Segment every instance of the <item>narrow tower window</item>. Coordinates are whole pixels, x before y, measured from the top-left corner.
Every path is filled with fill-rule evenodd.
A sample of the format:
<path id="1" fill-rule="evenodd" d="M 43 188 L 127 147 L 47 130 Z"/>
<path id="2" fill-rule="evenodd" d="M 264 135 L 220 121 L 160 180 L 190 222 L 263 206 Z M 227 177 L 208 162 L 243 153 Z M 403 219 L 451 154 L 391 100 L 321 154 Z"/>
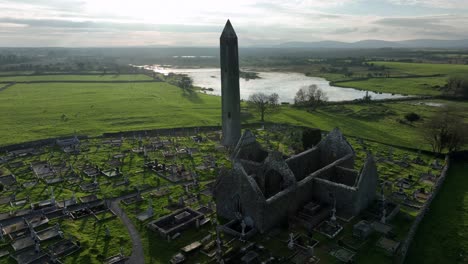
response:
<path id="1" fill-rule="evenodd" d="M 231 116 L 231 112 L 228 112 L 228 117 L 230 120 Z"/>

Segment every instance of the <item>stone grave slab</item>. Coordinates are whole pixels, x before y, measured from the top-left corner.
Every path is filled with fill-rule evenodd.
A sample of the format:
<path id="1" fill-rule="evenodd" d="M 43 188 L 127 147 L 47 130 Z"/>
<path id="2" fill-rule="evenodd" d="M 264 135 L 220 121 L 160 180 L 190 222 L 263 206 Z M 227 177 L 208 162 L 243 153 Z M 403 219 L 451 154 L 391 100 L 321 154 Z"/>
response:
<path id="1" fill-rule="evenodd" d="M 9 251 L 7 249 L 3 249 L 1 250 L 0 251 L 0 258 L 2 258 L 9 255 Z"/>
<path id="2" fill-rule="evenodd" d="M 63 257 L 71 254 L 79 250 L 81 248 L 76 244 L 71 241 L 72 240 L 68 240 L 64 239 L 66 240 L 61 240 L 49 246 L 48 249 L 51 254 L 56 257 Z"/>
<path id="3" fill-rule="evenodd" d="M 60 235 L 59 234 L 60 229 L 56 226 L 54 226 L 43 230 L 39 232 L 37 232 L 37 235 L 40 241 L 45 241 L 56 237 Z"/>
<path id="4" fill-rule="evenodd" d="M 355 252 L 352 251 L 342 247 L 338 247 L 338 248 L 333 249 L 330 251 L 330 255 L 334 256 L 336 258 L 341 261 L 345 263 L 350 263 L 353 259 L 355 255 Z"/>
<path id="5" fill-rule="evenodd" d="M 10 175 L 1 176 L 0 179 L 0 183 L 1 183 L 5 186 L 11 186 L 17 183 L 16 178 L 14 175 L 10 174 Z"/>
<path id="6" fill-rule="evenodd" d="M 6 204 L 10 203 L 11 199 L 11 196 L 3 196 L 5 197 L 0 197 L 0 205 Z"/>
<path id="7" fill-rule="evenodd" d="M 330 221 L 324 221 L 318 225 L 316 229 L 317 231 L 326 236 L 330 238 L 333 238 L 337 236 L 343 229 L 343 227 L 337 223 L 336 222 L 334 223 Z"/>
<path id="8" fill-rule="evenodd" d="M 87 203 L 92 202 L 98 200 L 97 196 L 93 194 L 85 196 L 79 198 L 79 200 L 83 203 Z"/>
<path id="9" fill-rule="evenodd" d="M 25 188 L 31 188 L 37 185 L 37 181 L 28 181 L 30 182 L 26 182 L 21 185 Z"/>
<path id="10" fill-rule="evenodd" d="M 196 241 L 182 248 L 181 249 L 182 252 L 186 253 L 190 253 L 200 248 L 203 245 L 198 241 Z"/>
<path id="11" fill-rule="evenodd" d="M 11 243 L 11 245 L 14 250 L 15 251 L 19 251 L 35 245 L 35 243 L 33 239 L 29 236 L 27 236 L 16 240 Z"/>
<path id="12" fill-rule="evenodd" d="M 381 237 L 377 242 L 377 246 L 385 250 L 389 255 L 394 255 L 397 250 L 401 242 L 395 241 L 385 237 Z"/>

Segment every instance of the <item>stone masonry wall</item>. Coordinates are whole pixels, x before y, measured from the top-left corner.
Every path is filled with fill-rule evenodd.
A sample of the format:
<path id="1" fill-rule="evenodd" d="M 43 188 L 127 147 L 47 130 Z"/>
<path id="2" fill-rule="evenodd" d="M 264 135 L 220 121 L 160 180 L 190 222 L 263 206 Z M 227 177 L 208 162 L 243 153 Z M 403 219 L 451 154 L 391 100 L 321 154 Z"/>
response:
<path id="1" fill-rule="evenodd" d="M 357 214 L 369 206 L 375 199 L 377 189 L 378 185 L 378 174 L 376 165 L 373 156 L 369 155 L 366 160 L 361 172 L 357 183 L 357 187 L 359 191 L 356 193 L 355 202 L 355 208 Z"/>
<path id="2" fill-rule="evenodd" d="M 355 214 L 356 212 L 354 201 L 356 196 L 356 188 L 328 181 L 320 178 L 316 178 L 314 182 L 313 189 L 314 198 L 322 203 L 333 204 L 333 197 L 330 196 L 330 192 L 336 199 L 336 204 L 337 212 L 343 211 L 347 213 Z"/>
<path id="3" fill-rule="evenodd" d="M 293 156 L 286 160 L 286 162 L 291 170 L 292 170 L 295 176 L 297 181 L 303 180 L 306 176 L 320 168 L 321 164 L 320 163 L 320 151 L 317 147 L 306 151 L 300 154 Z"/>

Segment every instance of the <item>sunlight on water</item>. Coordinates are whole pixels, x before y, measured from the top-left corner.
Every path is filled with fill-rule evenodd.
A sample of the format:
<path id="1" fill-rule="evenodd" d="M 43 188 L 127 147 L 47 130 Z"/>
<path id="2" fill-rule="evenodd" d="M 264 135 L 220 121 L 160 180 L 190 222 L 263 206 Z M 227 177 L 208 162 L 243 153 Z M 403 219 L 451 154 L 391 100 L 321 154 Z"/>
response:
<path id="1" fill-rule="evenodd" d="M 294 97 L 297 91 L 302 87 L 314 84 L 325 91 L 330 101 L 345 101 L 363 98 L 367 92 L 350 88 L 346 88 L 331 86 L 326 79 L 317 77 L 309 77 L 299 73 L 283 72 L 258 72 L 260 79 L 252 79 L 250 80 L 240 79 L 240 87 L 241 99 L 246 99 L 255 92 L 274 93 L 278 94 L 281 102 L 294 102 Z M 221 90 L 220 69 L 216 68 L 186 69 L 165 67 L 157 65 L 145 66 L 146 69 L 150 69 L 162 74 L 175 73 L 186 74 L 192 78 L 195 86 L 206 88 L 212 88 L 214 91 L 207 91 L 208 94 L 221 95 Z M 378 94 L 373 92 L 369 92 L 373 99 L 401 98 L 406 96 L 394 94 L 394 95 L 386 93 Z"/>

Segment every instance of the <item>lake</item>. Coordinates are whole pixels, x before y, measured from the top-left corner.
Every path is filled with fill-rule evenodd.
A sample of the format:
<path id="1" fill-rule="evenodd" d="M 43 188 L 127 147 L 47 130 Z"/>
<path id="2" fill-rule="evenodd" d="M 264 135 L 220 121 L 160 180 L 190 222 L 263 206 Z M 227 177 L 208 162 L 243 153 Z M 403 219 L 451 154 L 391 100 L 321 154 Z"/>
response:
<path id="1" fill-rule="evenodd" d="M 285 72 L 257 72 L 260 78 L 247 80 L 240 78 L 240 93 L 241 99 L 247 99 L 252 93 L 261 92 L 268 94 L 277 93 L 281 102 L 286 102 L 293 103 L 296 92 L 302 87 L 315 84 L 325 92 L 329 101 L 345 101 L 364 98 L 366 91 L 357 90 L 357 89 L 332 86 L 326 79 L 317 77 L 308 77 L 301 73 Z M 192 78 L 194 86 L 213 89 L 213 91 L 206 91 L 208 94 L 221 95 L 221 89 L 220 68 L 208 68 L 186 69 L 180 68 L 162 67 L 158 65 L 144 67 L 163 74 L 174 73 L 185 74 Z M 369 92 L 373 99 L 401 98 L 406 96 L 403 95 L 383 93 L 379 94 L 373 92 Z"/>

